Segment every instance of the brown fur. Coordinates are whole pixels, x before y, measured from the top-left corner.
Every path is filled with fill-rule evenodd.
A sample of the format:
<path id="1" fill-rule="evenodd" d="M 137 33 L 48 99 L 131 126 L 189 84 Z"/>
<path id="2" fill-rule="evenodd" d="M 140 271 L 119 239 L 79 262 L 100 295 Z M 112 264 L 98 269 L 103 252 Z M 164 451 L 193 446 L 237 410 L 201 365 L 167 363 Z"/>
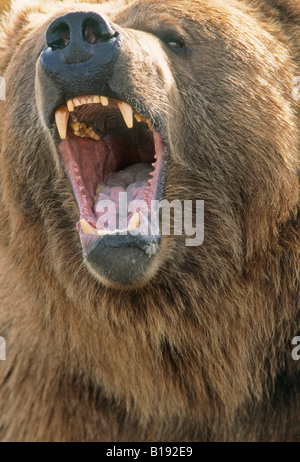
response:
<path id="1" fill-rule="evenodd" d="M 4 441 L 257 441 L 300 440 L 299 363 L 291 359 L 291 340 L 299 331 L 300 321 L 299 104 L 292 99 L 292 78 L 300 74 L 300 9 L 293 0 L 173 0 L 162 1 L 132 1 L 113 1 L 112 5 L 63 3 L 39 5 L 37 1 L 15 8 L 3 17 L 0 39 L 1 74 L 7 78 L 7 102 L 0 102 L 1 138 L 0 177 L 0 334 L 7 340 L 7 362 L 0 362 L 0 438 Z M 144 77 L 149 70 L 143 62 L 132 66 L 132 84 L 147 97 L 155 112 L 162 102 L 168 110 L 168 129 L 171 152 L 165 197 L 169 199 L 205 199 L 205 243 L 199 248 L 185 248 L 183 236 L 164 238 L 157 270 L 150 282 L 142 288 L 126 292 L 105 287 L 92 277 L 83 264 L 81 247 L 75 227 L 78 211 L 68 179 L 57 171 L 50 139 L 40 121 L 35 100 L 35 64 L 44 43 L 44 33 L 50 21 L 63 12 L 86 8 L 107 12 L 111 20 L 124 27 L 152 32 L 164 21 L 185 31 L 191 51 L 185 58 L 178 58 L 168 50 L 165 63 L 171 71 L 176 83 L 172 96 L 161 88 L 152 88 Z"/>
<path id="2" fill-rule="evenodd" d="M 0 0 L 0 9 L 2 9 L 6 6 L 7 6 L 8 3 L 7 0 Z"/>

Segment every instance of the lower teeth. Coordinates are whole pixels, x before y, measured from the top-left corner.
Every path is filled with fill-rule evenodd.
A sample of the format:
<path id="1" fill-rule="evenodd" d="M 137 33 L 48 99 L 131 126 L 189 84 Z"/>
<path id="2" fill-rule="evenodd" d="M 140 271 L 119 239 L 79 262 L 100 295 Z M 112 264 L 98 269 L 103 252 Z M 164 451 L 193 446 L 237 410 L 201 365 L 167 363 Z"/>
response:
<path id="1" fill-rule="evenodd" d="M 88 220 L 82 219 L 80 220 L 80 224 L 83 232 L 88 235 L 100 236 L 113 235 L 118 233 L 129 232 L 134 230 L 140 226 L 140 219 L 139 214 L 138 212 L 134 212 L 131 217 L 128 224 L 127 228 L 123 230 L 118 229 L 112 230 L 114 231 L 104 230 L 99 230 L 95 228 L 86 221 Z"/>

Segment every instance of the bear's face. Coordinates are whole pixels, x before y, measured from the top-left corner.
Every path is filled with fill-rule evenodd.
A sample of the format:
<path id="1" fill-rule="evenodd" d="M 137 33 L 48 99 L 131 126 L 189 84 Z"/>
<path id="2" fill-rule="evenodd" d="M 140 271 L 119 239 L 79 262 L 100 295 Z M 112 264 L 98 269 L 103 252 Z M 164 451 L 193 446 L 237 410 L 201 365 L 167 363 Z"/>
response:
<path id="1" fill-rule="evenodd" d="M 297 202 L 296 141 L 293 111 L 291 105 L 290 66 L 287 50 L 245 10 L 235 8 L 238 4 L 210 1 L 197 2 L 167 1 L 162 5 L 157 1 L 126 1 L 58 7 L 45 7 L 31 16 L 20 32 L 20 45 L 7 66 L 8 100 L 18 99 L 19 107 L 10 107 L 10 118 L 3 129 L 19 142 L 30 134 L 32 142 L 28 143 L 27 156 L 15 155 L 6 150 L 10 170 L 14 168 L 18 193 L 30 182 L 32 196 L 24 198 L 23 207 L 31 217 L 39 216 L 48 239 L 58 236 L 77 252 L 80 237 L 85 262 L 90 272 L 108 286 L 134 287 L 145 284 L 160 271 L 180 271 L 180 266 L 210 276 L 222 267 L 229 272 L 242 272 L 244 256 L 266 245 L 279 221 L 288 217 Z M 162 200 L 194 201 L 192 212 L 196 213 L 195 200 L 205 200 L 205 241 L 202 247 L 186 247 L 185 229 L 174 236 L 163 236 L 155 204 Z M 29 214 L 28 209 L 35 209 L 35 214 Z"/>
<path id="2" fill-rule="evenodd" d="M 142 31 L 122 27 L 112 22 L 99 8 L 99 12 L 71 12 L 56 18 L 49 26 L 46 33 L 47 46 L 38 60 L 36 81 L 40 114 L 54 141 L 59 159 L 63 163 L 72 186 L 79 207 L 78 228 L 87 266 L 98 276 L 108 282 L 126 285 L 134 285 L 148 278 L 159 252 L 161 238 L 157 214 L 151 213 L 152 204 L 162 199 L 166 176 L 169 147 L 167 136 L 167 113 L 172 97 L 176 99 L 176 85 L 168 61 L 168 57 L 158 38 Z M 180 44 L 180 52 L 184 53 L 183 38 Z"/>
<path id="3" fill-rule="evenodd" d="M 289 433 L 299 420 L 294 399 L 299 382 L 290 342 L 299 323 L 299 102 L 293 100 L 293 78 L 299 75 L 299 8 L 293 0 L 158 0 L 66 1 L 14 0 L 12 11 L 3 16 L 0 28 L 0 76 L 6 79 L 6 101 L 0 101 L 0 333 L 9 340 L 9 353 L 0 384 L 0 439 L 41 440 L 145 441 L 236 440 L 262 440 L 267 432 L 270 440 L 293 440 Z M 172 218 L 171 235 L 166 235 L 156 216 L 149 220 L 149 203 L 162 200 L 179 205 L 193 201 L 177 224 Z M 115 217 L 121 208 L 119 193 L 128 195 L 126 202 L 141 201 L 135 208 Z M 196 202 L 204 203 L 204 241 L 201 233 L 203 218 Z M 138 224 L 152 232 L 134 236 Z"/>

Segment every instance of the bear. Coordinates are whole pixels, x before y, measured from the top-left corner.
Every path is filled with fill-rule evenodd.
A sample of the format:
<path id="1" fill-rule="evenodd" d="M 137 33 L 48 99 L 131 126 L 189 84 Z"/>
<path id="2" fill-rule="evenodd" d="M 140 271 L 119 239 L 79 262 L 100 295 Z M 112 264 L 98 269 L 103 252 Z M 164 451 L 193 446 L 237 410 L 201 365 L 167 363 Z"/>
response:
<path id="1" fill-rule="evenodd" d="M 300 363 L 291 352 L 300 327 L 299 99 L 300 53 L 300 5 L 292 0 L 165 0 L 59 1 L 17 0 L 2 14 L 0 33 L 0 73 L 6 93 L 0 102 L 0 336 L 5 339 L 6 360 L 0 362 L 0 440 L 6 442 L 103 442 L 300 441 L 299 396 Z M 169 218 L 170 232 L 163 232 L 161 201 L 170 205 Z M 191 231 L 200 224 L 198 241 Z M 182 226 L 183 216 L 189 218 L 189 227 Z M 182 220 L 176 215 L 181 205 Z"/>

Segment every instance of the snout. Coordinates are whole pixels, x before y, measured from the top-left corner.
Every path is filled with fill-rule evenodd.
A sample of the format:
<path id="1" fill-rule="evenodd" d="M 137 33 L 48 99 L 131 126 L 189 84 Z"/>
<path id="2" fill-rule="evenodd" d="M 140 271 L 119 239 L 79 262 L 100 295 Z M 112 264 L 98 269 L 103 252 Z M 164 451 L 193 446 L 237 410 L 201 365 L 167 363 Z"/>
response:
<path id="1" fill-rule="evenodd" d="M 103 16 L 94 12 L 74 12 L 58 17 L 50 24 L 46 33 L 46 40 L 47 46 L 42 53 L 40 61 L 44 72 L 51 78 L 52 82 L 56 85 L 66 94 L 70 93 L 83 94 L 91 93 L 97 82 L 101 82 L 101 86 L 104 95 L 112 74 L 113 67 L 119 55 L 122 36 L 114 24 L 109 21 Z"/>

